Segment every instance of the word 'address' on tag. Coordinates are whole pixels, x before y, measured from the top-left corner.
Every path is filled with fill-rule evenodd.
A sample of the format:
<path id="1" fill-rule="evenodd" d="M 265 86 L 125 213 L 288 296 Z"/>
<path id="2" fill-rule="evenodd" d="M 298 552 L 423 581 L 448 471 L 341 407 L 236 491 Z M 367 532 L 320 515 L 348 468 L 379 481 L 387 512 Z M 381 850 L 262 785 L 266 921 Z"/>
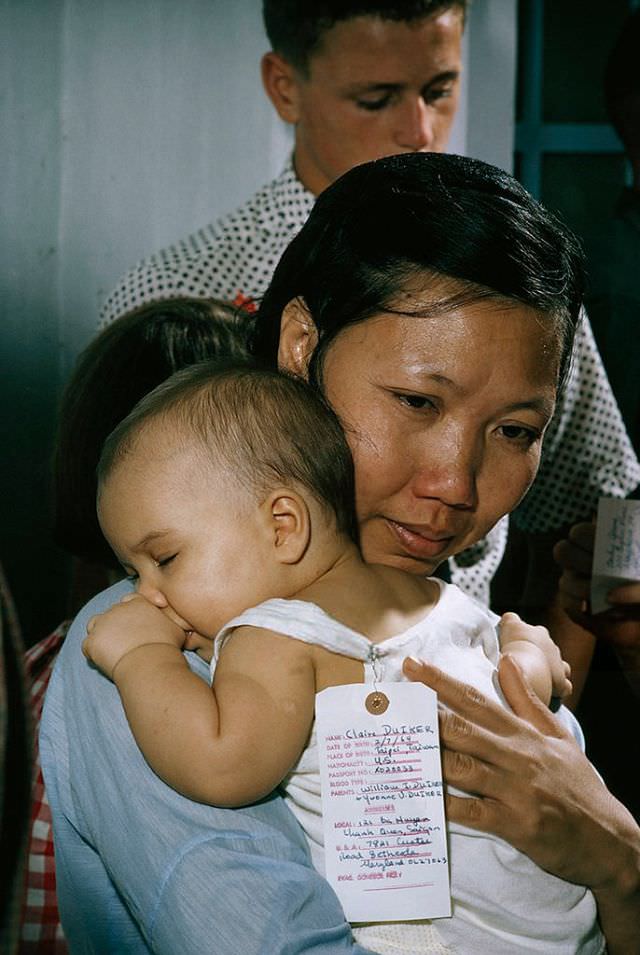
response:
<path id="1" fill-rule="evenodd" d="M 451 915 L 448 860 L 437 714 L 436 692 L 419 683 L 382 683 L 375 688 L 389 704 L 372 706 L 370 685 L 360 684 L 332 687 L 321 691 L 316 698 L 316 728 L 321 776 L 326 876 L 341 901 L 349 922 L 372 922 L 436 918 Z"/>
<path id="2" fill-rule="evenodd" d="M 598 505 L 590 600 L 592 613 L 596 614 L 611 607 L 607 600 L 607 593 L 617 586 L 640 580 L 640 501 L 619 499 L 601 498 Z"/>

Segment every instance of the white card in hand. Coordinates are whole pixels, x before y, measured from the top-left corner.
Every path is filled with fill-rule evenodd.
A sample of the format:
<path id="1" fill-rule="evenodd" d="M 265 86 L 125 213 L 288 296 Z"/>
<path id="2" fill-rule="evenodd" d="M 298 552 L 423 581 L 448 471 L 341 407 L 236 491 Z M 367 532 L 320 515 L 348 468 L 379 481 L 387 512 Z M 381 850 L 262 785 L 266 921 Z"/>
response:
<path id="1" fill-rule="evenodd" d="M 611 608 L 606 598 L 609 591 L 617 586 L 640 580 L 640 501 L 619 499 L 601 498 L 598 505 L 590 600 L 592 613 L 596 614 Z"/>
<path id="2" fill-rule="evenodd" d="M 326 876 L 341 901 L 349 922 L 372 922 L 434 918 L 450 915 L 449 873 L 437 715 L 437 694 L 421 683 L 378 683 L 377 687 L 357 684 L 328 688 L 316 696 L 316 729 L 321 774 Z"/>

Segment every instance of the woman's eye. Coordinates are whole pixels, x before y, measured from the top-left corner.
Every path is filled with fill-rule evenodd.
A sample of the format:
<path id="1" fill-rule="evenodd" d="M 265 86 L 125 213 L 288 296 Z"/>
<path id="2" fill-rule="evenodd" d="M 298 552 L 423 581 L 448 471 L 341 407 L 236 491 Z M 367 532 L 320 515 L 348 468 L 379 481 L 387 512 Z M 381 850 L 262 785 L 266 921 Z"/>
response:
<path id="1" fill-rule="evenodd" d="M 398 397 L 401 403 L 407 407 L 419 410 L 424 409 L 431 409 L 435 408 L 434 402 L 429 398 L 425 396 L 408 394 L 399 394 Z"/>
<path id="2" fill-rule="evenodd" d="M 519 425 L 501 425 L 500 430 L 505 438 L 510 441 L 524 445 L 528 447 L 532 445 L 542 437 L 541 433 L 534 429 Z"/>

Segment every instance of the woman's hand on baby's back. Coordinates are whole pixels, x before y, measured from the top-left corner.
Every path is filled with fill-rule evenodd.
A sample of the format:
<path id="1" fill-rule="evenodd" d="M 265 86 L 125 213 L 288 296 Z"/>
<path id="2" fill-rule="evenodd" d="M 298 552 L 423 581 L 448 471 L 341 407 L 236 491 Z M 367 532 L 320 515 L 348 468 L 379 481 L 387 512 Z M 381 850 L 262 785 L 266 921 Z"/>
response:
<path id="1" fill-rule="evenodd" d="M 81 647 L 86 658 L 107 677 L 113 680 L 116 667 L 131 652 L 144 646 L 161 644 L 181 649 L 185 643 L 186 633 L 160 609 L 139 594 L 127 594 L 120 603 L 115 604 L 105 612 L 91 617 L 87 624 L 87 635 Z"/>

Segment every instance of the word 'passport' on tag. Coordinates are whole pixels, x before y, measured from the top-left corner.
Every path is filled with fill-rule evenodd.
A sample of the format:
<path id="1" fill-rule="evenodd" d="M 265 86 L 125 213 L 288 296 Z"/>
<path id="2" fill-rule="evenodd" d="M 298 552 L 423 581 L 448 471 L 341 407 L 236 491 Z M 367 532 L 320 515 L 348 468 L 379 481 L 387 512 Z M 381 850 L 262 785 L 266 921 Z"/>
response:
<path id="1" fill-rule="evenodd" d="M 321 776 L 326 876 L 342 903 L 347 919 L 352 922 L 376 922 L 436 918 L 451 915 L 448 860 L 437 714 L 436 692 L 419 683 L 383 683 L 375 685 L 357 684 L 333 687 L 321 691 L 316 698 L 316 728 Z"/>

